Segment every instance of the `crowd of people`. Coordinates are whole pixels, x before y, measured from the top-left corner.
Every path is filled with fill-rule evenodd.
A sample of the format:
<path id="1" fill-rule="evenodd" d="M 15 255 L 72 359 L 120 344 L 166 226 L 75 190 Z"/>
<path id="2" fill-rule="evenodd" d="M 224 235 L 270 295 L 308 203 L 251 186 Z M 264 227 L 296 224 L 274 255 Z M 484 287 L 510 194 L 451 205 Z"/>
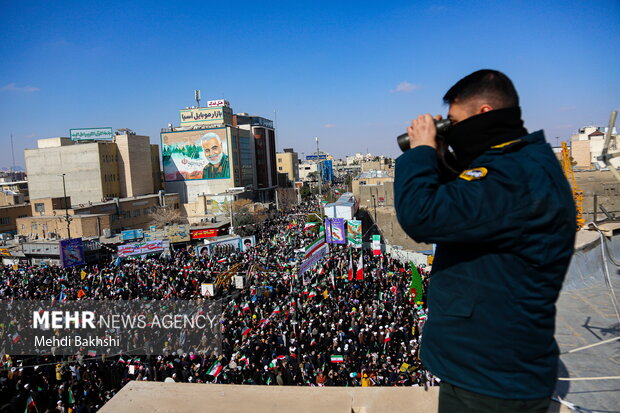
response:
<path id="1" fill-rule="evenodd" d="M 9 356 L 12 340 L 5 340 L 0 377 L 0 410 L 19 412 L 95 412 L 130 380 L 276 385 L 338 386 L 432 386 L 438 382 L 419 361 L 419 347 L 426 310 L 424 305 L 415 302 L 409 290 L 412 266 L 385 253 L 378 255 L 345 245 L 330 245 L 329 253 L 300 277 L 299 267 L 304 258 L 304 248 L 317 238 L 318 224 L 309 230 L 304 223 L 313 205 L 306 204 L 274 216 L 245 230 L 256 235 L 256 244 L 247 250 L 226 251 L 214 249 L 209 256 L 197 254 L 193 248 L 177 248 L 169 255 L 119 260 L 78 268 L 3 266 L 0 284 L 0 297 L 4 300 L 53 300 L 59 297 L 68 300 L 190 300 L 203 299 L 202 283 L 212 283 L 235 265 L 235 275 L 244 275 L 245 285 L 241 290 L 231 282 L 225 283 L 217 294 L 222 301 L 222 310 L 218 321 L 222 342 L 190 346 L 181 336 L 169 340 L 164 347 L 156 343 L 147 351 L 141 342 L 126 343 L 122 353 L 89 355 L 82 351 L 70 356 L 43 354 L 28 356 Z M 359 260 L 359 254 L 363 254 L 363 276 L 350 278 L 348 269 Z M 15 326 L 7 319 L 2 326 L 3 337 L 13 337 Z M 426 284 L 428 277 L 423 269 L 418 268 Z"/>

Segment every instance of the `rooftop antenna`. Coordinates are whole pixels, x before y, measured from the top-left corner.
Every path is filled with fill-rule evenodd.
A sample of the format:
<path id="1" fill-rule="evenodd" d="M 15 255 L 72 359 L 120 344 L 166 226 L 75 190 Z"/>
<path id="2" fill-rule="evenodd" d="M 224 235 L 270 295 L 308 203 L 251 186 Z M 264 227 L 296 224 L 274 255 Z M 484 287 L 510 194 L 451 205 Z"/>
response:
<path id="1" fill-rule="evenodd" d="M 201 91 L 199 90 L 194 90 L 195 99 L 197 104 L 197 107 L 200 107 L 201 93 Z"/>

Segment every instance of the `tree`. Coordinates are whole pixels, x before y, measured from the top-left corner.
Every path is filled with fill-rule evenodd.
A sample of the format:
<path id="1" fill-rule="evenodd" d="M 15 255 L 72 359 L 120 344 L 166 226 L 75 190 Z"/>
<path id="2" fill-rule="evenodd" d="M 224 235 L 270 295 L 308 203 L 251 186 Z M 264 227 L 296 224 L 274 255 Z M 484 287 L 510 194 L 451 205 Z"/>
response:
<path id="1" fill-rule="evenodd" d="M 162 207 L 157 207 L 154 211 L 149 214 L 151 219 L 151 225 L 154 225 L 158 228 L 162 228 L 167 225 L 180 224 L 188 222 L 181 214 L 179 210 L 175 209 L 171 206 L 164 206 Z"/>
<path id="2" fill-rule="evenodd" d="M 233 214 L 233 224 L 235 229 L 235 233 L 242 236 L 251 234 L 252 225 L 264 221 L 267 216 L 267 212 L 261 203 L 254 203 L 247 199 L 242 199 L 233 202 L 232 206 Z"/>

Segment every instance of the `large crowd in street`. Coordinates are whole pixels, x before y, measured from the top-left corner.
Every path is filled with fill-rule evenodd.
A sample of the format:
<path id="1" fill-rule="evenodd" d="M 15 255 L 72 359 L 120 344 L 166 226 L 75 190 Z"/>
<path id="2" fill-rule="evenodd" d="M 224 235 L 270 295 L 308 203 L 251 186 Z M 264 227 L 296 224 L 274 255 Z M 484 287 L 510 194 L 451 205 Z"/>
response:
<path id="1" fill-rule="evenodd" d="M 329 253 L 300 277 L 299 266 L 304 258 L 304 248 L 317 237 L 317 225 L 309 230 L 304 223 L 313 206 L 306 204 L 278 214 L 244 229 L 256 237 L 255 245 L 245 251 L 213 250 L 211 255 L 201 256 L 191 246 L 173 248 L 172 253 L 114 260 L 93 265 L 65 269 L 53 266 L 1 266 L 0 299 L 5 300 L 54 300 L 60 296 L 67 300 L 192 300 L 203 298 L 202 284 L 211 283 L 236 264 L 235 275 L 244 275 L 245 285 L 240 290 L 230 280 L 216 293 L 222 300 L 222 310 L 218 321 L 222 342 L 191 346 L 181 337 L 176 337 L 154 352 L 134 343 L 127 343 L 123 353 L 88 355 L 83 351 L 71 356 L 44 354 L 25 356 L 9 355 L 14 326 L 9 320 L 2 320 L 3 355 L 0 370 L 0 411 L 20 412 L 95 412 L 130 380 L 236 384 L 315 386 L 433 386 L 438 382 L 419 361 L 419 348 L 426 312 L 423 296 L 421 304 L 414 301 L 409 289 L 412 271 L 410 264 L 384 253 L 375 256 L 371 250 L 355 249 L 348 245 L 330 245 Z M 349 278 L 349 267 L 359 261 L 359 254 L 363 254 L 363 277 Z M 427 285 L 429 275 L 422 269 L 418 269 Z"/>

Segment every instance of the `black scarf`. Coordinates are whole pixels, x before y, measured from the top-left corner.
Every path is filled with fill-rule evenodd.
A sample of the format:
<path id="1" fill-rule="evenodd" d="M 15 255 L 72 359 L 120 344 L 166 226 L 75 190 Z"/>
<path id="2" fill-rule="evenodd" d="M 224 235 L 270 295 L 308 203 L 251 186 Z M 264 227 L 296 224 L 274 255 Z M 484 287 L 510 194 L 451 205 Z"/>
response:
<path id="1" fill-rule="evenodd" d="M 520 107 L 493 110 L 473 116 L 457 123 L 445 135 L 446 141 L 454 152 L 458 169 L 462 170 L 468 167 L 472 161 L 493 146 L 513 140 L 529 134 L 523 126 Z"/>

